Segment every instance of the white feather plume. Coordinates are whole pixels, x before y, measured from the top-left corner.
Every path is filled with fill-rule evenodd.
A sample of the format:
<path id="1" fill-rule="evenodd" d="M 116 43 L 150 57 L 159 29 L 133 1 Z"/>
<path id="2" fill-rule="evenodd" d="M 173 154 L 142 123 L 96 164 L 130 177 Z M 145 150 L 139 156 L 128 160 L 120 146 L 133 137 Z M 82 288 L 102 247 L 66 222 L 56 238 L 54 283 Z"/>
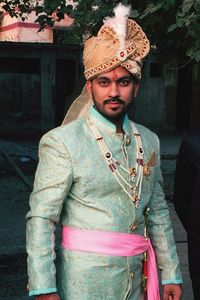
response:
<path id="1" fill-rule="evenodd" d="M 131 6 L 126 6 L 121 3 L 120 3 L 114 8 L 114 12 L 115 16 L 113 17 L 106 17 L 104 20 L 104 24 L 112 28 L 115 32 L 120 42 L 120 48 L 122 51 L 125 47 L 125 43 L 127 24 L 127 20 L 131 10 Z"/>

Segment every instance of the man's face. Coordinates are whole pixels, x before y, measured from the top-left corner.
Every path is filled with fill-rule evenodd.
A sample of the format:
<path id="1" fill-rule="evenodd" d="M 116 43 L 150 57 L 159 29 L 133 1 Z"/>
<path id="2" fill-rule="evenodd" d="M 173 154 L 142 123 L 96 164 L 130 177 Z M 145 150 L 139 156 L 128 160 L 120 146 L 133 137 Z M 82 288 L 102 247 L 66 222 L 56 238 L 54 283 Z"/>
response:
<path id="1" fill-rule="evenodd" d="M 100 75 L 91 81 L 87 81 L 87 88 L 89 95 L 93 99 L 96 109 L 105 117 L 113 121 L 121 119 L 127 112 L 133 100 L 136 95 L 138 88 L 138 84 L 134 80 L 133 76 L 123 67 L 120 66 L 110 71 Z"/>

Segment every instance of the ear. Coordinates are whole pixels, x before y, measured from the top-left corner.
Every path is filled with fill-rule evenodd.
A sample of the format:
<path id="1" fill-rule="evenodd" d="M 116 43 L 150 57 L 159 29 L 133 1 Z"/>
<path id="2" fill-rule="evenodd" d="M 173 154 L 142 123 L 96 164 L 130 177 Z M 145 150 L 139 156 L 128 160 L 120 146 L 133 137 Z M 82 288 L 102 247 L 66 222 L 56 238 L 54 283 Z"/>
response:
<path id="1" fill-rule="evenodd" d="M 140 82 L 136 81 L 134 83 L 134 98 L 136 98 L 139 88 L 139 83 Z"/>
<path id="2" fill-rule="evenodd" d="M 86 85 L 87 91 L 89 95 L 90 98 L 92 98 L 92 82 L 90 81 L 86 81 Z"/>

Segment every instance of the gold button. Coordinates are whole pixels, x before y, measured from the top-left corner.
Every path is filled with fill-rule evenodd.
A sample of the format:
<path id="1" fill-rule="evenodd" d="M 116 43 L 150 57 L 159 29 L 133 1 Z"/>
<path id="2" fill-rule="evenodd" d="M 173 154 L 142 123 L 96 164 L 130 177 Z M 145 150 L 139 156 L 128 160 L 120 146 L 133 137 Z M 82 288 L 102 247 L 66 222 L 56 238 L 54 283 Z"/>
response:
<path id="1" fill-rule="evenodd" d="M 132 271 L 130 274 L 131 279 L 133 279 L 135 275 Z"/>
<path id="2" fill-rule="evenodd" d="M 130 145 L 131 141 L 130 137 L 128 136 L 127 135 L 126 140 L 125 142 L 126 146 Z"/>
<path id="3" fill-rule="evenodd" d="M 130 227 L 131 231 L 135 231 L 137 229 L 137 225 L 135 224 L 131 224 Z"/>

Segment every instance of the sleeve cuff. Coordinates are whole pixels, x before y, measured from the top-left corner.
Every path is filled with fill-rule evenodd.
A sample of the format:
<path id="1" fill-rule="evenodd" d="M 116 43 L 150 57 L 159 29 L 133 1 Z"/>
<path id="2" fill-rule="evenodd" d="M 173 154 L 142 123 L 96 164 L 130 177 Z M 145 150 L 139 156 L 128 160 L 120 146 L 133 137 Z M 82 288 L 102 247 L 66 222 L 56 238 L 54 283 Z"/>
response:
<path id="1" fill-rule="evenodd" d="M 57 291 L 57 289 L 55 288 L 49 288 L 47 289 L 41 289 L 29 291 L 29 296 L 44 294 L 56 293 Z"/>
<path id="2" fill-rule="evenodd" d="M 183 282 L 183 280 L 181 279 L 176 279 L 172 280 L 162 280 L 162 285 L 173 284 L 182 284 Z"/>

